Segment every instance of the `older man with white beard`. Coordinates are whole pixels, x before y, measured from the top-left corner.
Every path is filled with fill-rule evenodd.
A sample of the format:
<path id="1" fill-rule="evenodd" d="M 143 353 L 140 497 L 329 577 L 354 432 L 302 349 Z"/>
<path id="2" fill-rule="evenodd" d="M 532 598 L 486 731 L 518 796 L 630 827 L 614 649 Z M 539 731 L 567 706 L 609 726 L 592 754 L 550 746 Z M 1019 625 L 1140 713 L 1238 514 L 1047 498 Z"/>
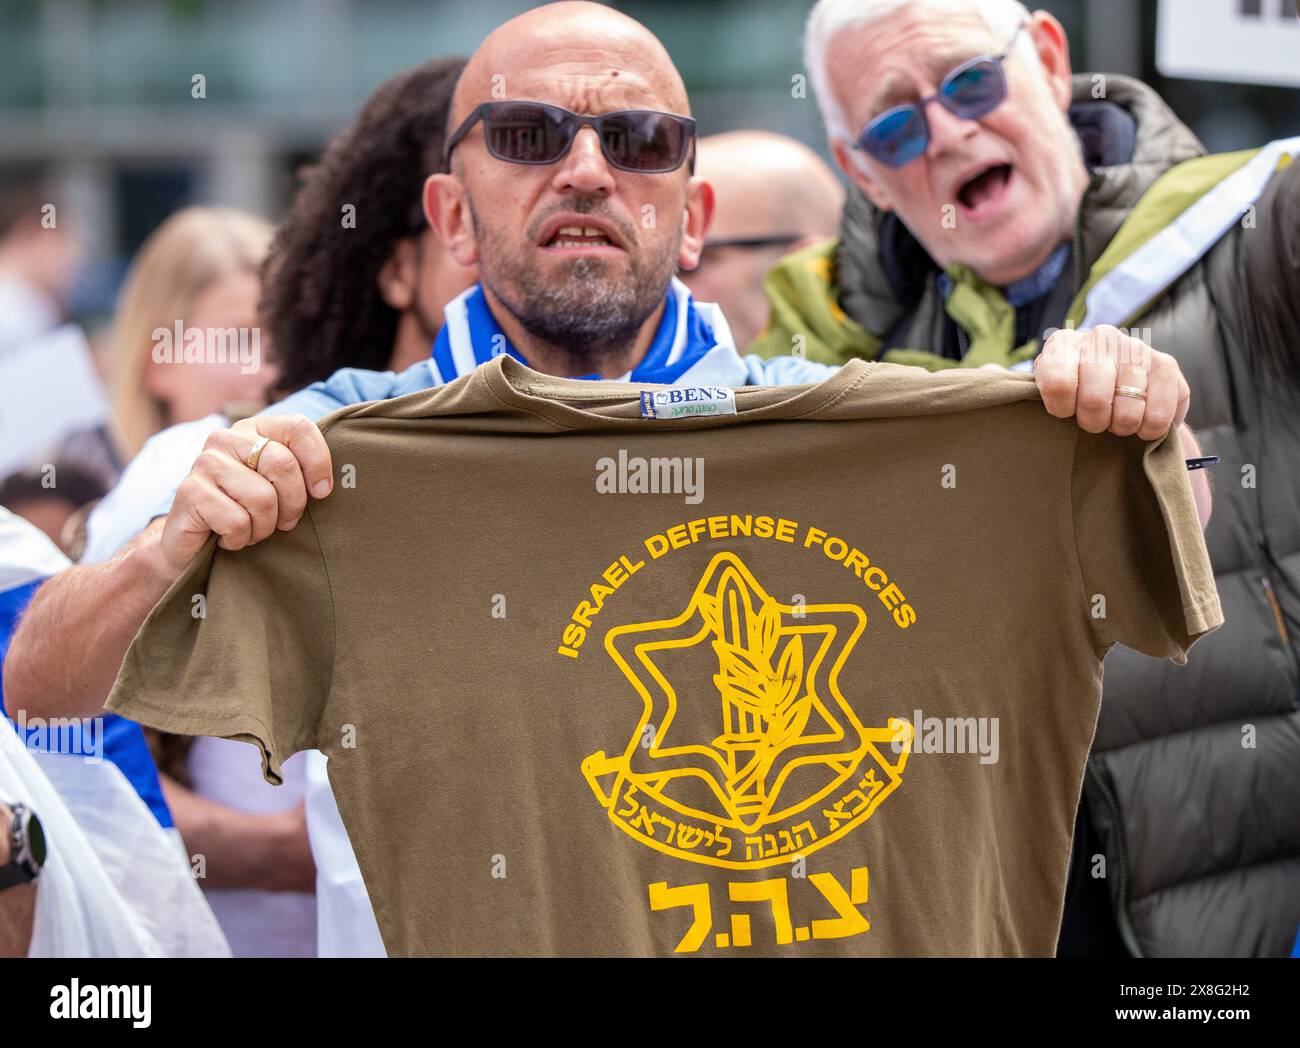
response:
<path id="1" fill-rule="evenodd" d="M 1178 360 L 1196 398 L 1189 420 L 1222 463 L 1219 509 L 1206 534 L 1228 622 L 1176 680 L 1166 665 L 1118 648 L 1107 660 L 1106 689 L 1076 835 L 1075 869 L 1062 932 L 1061 953 L 1286 955 L 1300 919 L 1300 808 L 1282 800 L 1300 795 L 1300 523 L 1300 168 L 1300 137 L 1229 155 L 1205 156 L 1203 147 L 1148 87 L 1120 75 L 1072 75 L 1066 34 L 1054 17 L 1006 0 L 820 0 L 808 19 L 804 58 L 836 161 L 853 184 L 839 239 L 788 258 L 767 275 L 773 325 L 751 350 L 776 355 L 800 344 L 812 359 L 837 364 L 858 356 L 926 367 L 1036 366 L 1049 408 L 1077 401 L 1055 396 L 1038 352 L 1051 328 L 1079 327 L 1104 340 L 1124 327 Z M 1078 386 L 1078 416 L 1086 429 L 1125 397 L 1136 379 L 1121 361 Z"/>

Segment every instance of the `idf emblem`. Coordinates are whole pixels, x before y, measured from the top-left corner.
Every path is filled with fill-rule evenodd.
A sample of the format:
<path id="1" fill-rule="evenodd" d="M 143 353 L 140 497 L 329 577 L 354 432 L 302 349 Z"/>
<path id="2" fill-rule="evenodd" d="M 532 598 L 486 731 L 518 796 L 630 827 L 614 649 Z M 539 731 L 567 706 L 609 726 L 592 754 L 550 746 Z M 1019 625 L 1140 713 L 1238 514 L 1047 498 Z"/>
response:
<path id="1" fill-rule="evenodd" d="M 868 624 L 864 610 L 852 604 L 794 606 L 780 603 L 767 593 L 736 554 L 722 551 L 711 560 L 684 609 L 677 617 L 612 628 L 605 637 L 606 650 L 643 702 L 641 713 L 620 756 L 597 752 L 583 760 L 582 772 L 611 820 L 631 836 L 656 850 L 698 863 L 739 869 L 771 866 L 814 851 L 841 838 L 867 819 L 900 784 L 913 736 L 909 721 L 891 718 L 886 728 L 865 728 L 840 691 L 839 672 Z"/>

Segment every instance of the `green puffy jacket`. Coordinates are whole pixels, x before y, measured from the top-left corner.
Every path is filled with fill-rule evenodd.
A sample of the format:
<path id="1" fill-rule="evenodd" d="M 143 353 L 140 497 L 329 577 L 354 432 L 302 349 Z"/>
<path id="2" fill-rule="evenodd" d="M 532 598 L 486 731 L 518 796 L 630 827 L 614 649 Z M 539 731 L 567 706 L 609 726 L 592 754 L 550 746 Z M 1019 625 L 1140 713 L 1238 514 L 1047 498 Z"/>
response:
<path id="1" fill-rule="evenodd" d="M 1136 129 L 1128 159 L 1094 168 L 1076 219 L 1064 316 L 1047 317 L 1045 326 L 1112 324 L 1129 327 L 1179 361 L 1193 392 L 1189 419 L 1207 452 L 1223 457 L 1214 471 L 1215 508 L 1206 535 L 1226 619 L 1224 627 L 1200 641 L 1183 668 L 1116 647 L 1106 660 L 1104 697 L 1084 790 L 1089 826 L 1106 858 L 1106 886 L 1119 932 L 1129 952 L 1154 956 L 1287 955 L 1300 927 L 1300 162 L 1300 138 L 1257 151 L 1206 157 L 1200 144 L 1149 88 L 1128 78 L 1107 76 L 1106 100 L 1127 113 Z M 886 217 L 853 191 L 840 239 L 791 255 L 767 277 L 772 322 L 750 351 L 771 355 L 794 353 L 835 364 L 859 355 L 934 368 L 1027 362 L 1038 351 L 1037 339 L 1014 346 L 1014 312 L 999 292 L 959 266 L 948 272 L 954 288 L 945 301 L 932 273 L 900 302 L 897 276 L 882 262 L 881 239 Z M 1086 114 L 1095 80 L 1076 76 L 1075 106 Z M 965 354 L 955 360 L 949 344 L 954 326 Z"/>

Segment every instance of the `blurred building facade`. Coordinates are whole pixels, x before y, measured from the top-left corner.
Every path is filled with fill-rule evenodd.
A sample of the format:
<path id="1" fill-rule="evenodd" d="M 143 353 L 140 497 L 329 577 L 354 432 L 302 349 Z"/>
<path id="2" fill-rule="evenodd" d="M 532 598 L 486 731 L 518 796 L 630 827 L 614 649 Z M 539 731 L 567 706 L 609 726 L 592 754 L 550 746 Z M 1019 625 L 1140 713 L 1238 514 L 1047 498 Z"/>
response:
<path id="1" fill-rule="evenodd" d="M 190 202 L 226 204 L 275 218 L 292 190 L 292 172 L 354 115 L 365 96 L 387 76 L 431 56 L 470 52 L 491 28 L 532 4 L 515 0 L 193 0 L 0 0 L 0 166 L 30 163 L 49 171 L 59 201 L 72 210 L 91 265 L 82 305 L 91 314 L 104 305 L 135 248 L 170 212 Z M 812 0 L 639 0 L 614 5 L 647 23 L 665 42 L 686 79 L 702 134 L 739 127 L 761 127 L 790 134 L 826 153 L 814 102 L 799 86 L 801 28 Z M 1070 33 L 1075 69 L 1138 75 L 1156 87 L 1213 150 L 1244 148 L 1300 129 L 1300 90 L 1164 79 L 1154 69 L 1157 0 L 1045 0 Z"/>

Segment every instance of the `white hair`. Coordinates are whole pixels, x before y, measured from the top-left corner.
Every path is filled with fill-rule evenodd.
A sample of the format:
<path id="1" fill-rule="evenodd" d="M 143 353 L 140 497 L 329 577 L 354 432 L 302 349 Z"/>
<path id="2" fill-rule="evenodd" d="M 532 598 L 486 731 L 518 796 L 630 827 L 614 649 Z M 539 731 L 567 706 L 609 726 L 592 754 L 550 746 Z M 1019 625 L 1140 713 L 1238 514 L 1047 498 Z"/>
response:
<path id="1" fill-rule="evenodd" d="M 915 0 L 818 0 L 807 20 L 804 41 L 804 64 L 825 126 L 830 137 L 852 143 L 858 132 L 850 127 L 841 101 L 836 95 L 830 81 L 827 57 L 832 42 L 841 32 L 870 24 L 904 8 Z M 1009 40 L 1019 25 L 1028 21 L 1030 11 L 1018 0 L 954 0 L 959 4 L 974 7 L 994 34 L 1001 39 Z M 1016 41 L 1015 52 L 1039 77 L 1043 76 L 1043 70 L 1031 37 L 1023 33 Z"/>

